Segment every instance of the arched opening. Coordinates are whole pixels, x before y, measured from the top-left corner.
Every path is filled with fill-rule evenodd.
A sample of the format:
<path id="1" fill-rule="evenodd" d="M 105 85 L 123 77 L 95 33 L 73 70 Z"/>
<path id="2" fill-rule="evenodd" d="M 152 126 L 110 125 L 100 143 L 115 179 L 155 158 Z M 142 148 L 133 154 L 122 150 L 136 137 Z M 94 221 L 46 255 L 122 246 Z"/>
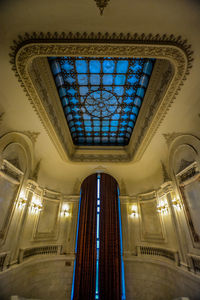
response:
<path id="1" fill-rule="evenodd" d="M 119 199 L 119 191 L 117 181 L 111 176 L 105 173 L 89 175 L 83 182 L 81 188 L 81 197 L 79 209 L 78 226 L 76 250 L 76 258 L 74 272 L 74 276 L 71 299 L 75 300 L 112 299 L 120 300 L 125 299 L 125 291 L 122 252 L 121 217 Z"/>

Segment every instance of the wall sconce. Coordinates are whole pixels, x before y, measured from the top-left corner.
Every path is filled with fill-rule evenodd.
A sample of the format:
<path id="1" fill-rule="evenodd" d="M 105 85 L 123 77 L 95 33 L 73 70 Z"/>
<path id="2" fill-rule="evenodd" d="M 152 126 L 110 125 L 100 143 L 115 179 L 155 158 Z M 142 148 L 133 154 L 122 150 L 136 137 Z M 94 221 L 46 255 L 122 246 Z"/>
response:
<path id="1" fill-rule="evenodd" d="M 168 213 L 168 204 L 166 199 L 162 200 L 161 199 L 157 205 L 157 211 L 162 214 L 165 215 L 169 214 Z"/>
<path id="2" fill-rule="evenodd" d="M 178 211 L 182 210 L 181 209 L 181 206 L 180 199 L 178 199 L 174 198 L 173 200 L 172 198 L 172 204 L 174 208 Z"/>
<path id="3" fill-rule="evenodd" d="M 19 197 L 18 203 L 18 207 L 19 209 L 23 209 L 26 205 L 27 201 L 27 199 L 26 195 L 24 191 L 21 191 Z"/>
<path id="4" fill-rule="evenodd" d="M 138 218 L 138 214 L 137 205 L 132 205 L 130 208 L 130 213 L 129 214 L 131 218 Z"/>
<path id="5" fill-rule="evenodd" d="M 69 217 L 70 215 L 70 208 L 68 204 L 63 204 L 61 212 L 61 216 L 65 217 Z"/>
<path id="6" fill-rule="evenodd" d="M 30 206 L 31 213 L 38 213 L 42 210 L 43 206 L 42 207 L 41 197 L 37 195 L 33 195 Z"/>

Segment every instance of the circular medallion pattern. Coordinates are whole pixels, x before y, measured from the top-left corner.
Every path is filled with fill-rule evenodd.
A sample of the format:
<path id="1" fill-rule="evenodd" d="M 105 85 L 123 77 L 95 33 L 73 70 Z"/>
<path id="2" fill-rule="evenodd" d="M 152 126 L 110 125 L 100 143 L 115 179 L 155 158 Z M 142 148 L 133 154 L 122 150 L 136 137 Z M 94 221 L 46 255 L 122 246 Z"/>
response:
<path id="1" fill-rule="evenodd" d="M 101 118 L 102 117 L 109 117 L 113 115 L 116 111 L 118 107 L 118 100 L 115 94 L 109 91 L 102 89 L 101 90 L 93 91 L 87 95 L 86 100 L 85 98 L 84 106 L 88 114 L 92 116 L 93 117 Z"/>

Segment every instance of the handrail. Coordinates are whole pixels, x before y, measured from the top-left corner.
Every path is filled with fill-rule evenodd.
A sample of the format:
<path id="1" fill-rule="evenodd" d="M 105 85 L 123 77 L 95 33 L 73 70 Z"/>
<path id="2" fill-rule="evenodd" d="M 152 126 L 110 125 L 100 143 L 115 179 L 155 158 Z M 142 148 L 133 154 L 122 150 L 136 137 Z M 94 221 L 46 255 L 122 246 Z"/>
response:
<path id="1" fill-rule="evenodd" d="M 178 266 L 179 264 L 179 257 L 178 252 L 170 249 L 161 248 L 149 246 L 145 246 L 141 245 L 139 246 L 137 246 L 137 255 L 139 256 L 144 255 L 155 256 L 164 257 L 170 260 L 175 262 Z"/>
<path id="2" fill-rule="evenodd" d="M 57 255 L 61 254 L 62 246 L 63 245 L 47 245 L 43 246 L 29 248 L 26 248 L 20 249 L 19 254 L 19 262 L 20 264 L 23 260 L 36 255 Z"/>

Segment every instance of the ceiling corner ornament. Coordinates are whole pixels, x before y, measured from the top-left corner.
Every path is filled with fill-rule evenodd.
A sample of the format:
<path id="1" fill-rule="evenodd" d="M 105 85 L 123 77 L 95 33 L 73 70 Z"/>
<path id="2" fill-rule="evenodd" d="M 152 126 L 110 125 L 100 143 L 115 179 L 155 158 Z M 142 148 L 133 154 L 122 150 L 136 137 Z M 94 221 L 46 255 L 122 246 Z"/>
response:
<path id="1" fill-rule="evenodd" d="M 97 6 L 99 9 L 101 17 L 103 14 L 104 9 L 107 5 L 110 0 L 95 0 Z"/>
<path id="2" fill-rule="evenodd" d="M 166 167 L 162 161 L 161 162 L 162 170 L 163 180 L 164 184 L 166 182 L 171 181 L 171 180 L 168 174 Z"/>
<path id="3" fill-rule="evenodd" d="M 34 146 L 35 144 L 40 133 L 40 132 L 25 131 L 22 132 L 22 133 L 29 137 L 33 144 Z"/>
<path id="4" fill-rule="evenodd" d="M 14 41 L 10 54 L 12 67 L 17 77 L 29 100 L 60 155 L 63 160 L 82 161 L 100 161 L 121 162 L 136 161 L 140 160 L 143 154 L 175 99 L 192 66 L 192 51 L 186 40 L 182 40 L 180 36 L 176 37 L 172 35 L 132 34 L 115 33 L 111 34 L 107 33 L 56 33 L 53 34 L 49 33 L 27 33 L 23 36 L 19 36 L 17 41 Z M 52 56 L 96 56 L 119 57 L 123 56 L 130 57 L 140 57 L 155 58 L 157 62 L 151 87 L 145 95 L 146 99 L 138 117 L 135 128 L 128 146 L 107 148 L 75 146 L 72 141 L 68 126 L 65 119 L 52 75 L 46 58 Z"/>
<path id="5" fill-rule="evenodd" d="M 168 147 L 169 148 L 174 139 L 175 139 L 180 136 L 184 134 L 179 132 L 175 133 L 177 132 L 173 132 L 171 133 L 164 133 L 163 136 L 165 140 Z"/>

